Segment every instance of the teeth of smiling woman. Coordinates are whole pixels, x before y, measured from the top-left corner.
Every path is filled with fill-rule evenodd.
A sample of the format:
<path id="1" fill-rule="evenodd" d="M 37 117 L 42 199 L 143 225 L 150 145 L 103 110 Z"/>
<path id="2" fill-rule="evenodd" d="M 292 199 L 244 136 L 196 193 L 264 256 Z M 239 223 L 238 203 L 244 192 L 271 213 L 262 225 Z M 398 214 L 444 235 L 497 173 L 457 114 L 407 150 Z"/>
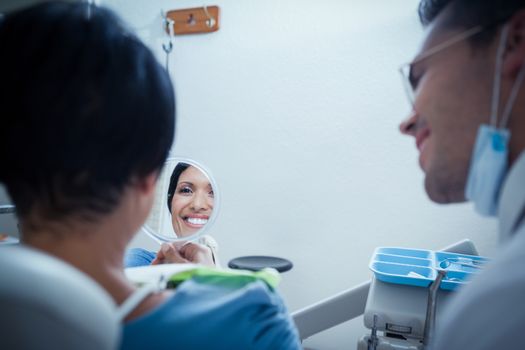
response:
<path id="1" fill-rule="evenodd" d="M 187 220 L 190 224 L 197 225 L 203 225 L 207 223 L 208 221 L 207 219 L 195 218 L 187 218 Z"/>

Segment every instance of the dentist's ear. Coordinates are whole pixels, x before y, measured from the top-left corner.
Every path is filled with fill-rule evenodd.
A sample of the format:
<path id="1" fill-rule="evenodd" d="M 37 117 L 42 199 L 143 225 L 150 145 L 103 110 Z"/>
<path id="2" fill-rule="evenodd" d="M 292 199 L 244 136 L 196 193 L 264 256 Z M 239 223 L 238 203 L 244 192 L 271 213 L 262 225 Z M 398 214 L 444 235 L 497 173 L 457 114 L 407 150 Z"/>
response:
<path id="1" fill-rule="evenodd" d="M 508 22 L 509 31 L 503 65 L 503 75 L 515 80 L 520 70 L 525 63 L 525 9 L 516 12 Z"/>

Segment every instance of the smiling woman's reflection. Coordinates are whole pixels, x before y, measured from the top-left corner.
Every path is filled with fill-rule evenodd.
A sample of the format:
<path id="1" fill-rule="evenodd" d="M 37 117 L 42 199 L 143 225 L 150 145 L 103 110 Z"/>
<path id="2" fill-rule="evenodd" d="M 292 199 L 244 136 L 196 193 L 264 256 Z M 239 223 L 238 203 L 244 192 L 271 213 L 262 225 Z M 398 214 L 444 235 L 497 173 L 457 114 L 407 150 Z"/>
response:
<path id="1" fill-rule="evenodd" d="M 204 226 L 208 221 L 213 209 L 214 201 L 214 192 L 208 178 L 198 169 L 186 163 L 179 162 L 175 168 L 171 176 L 167 199 L 168 208 L 172 216 L 172 225 L 178 237 L 185 237 L 194 234 Z"/>
<path id="2" fill-rule="evenodd" d="M 173 229 L 178 237 L 187 237 L 196 233 L 206 225 L 212 213 L 214 204 L 214 194 L 212 186 L 207 176 L 199 169 L 187 163 L 179 162 L 174 169 L 171 176 L 167 196 L 167 206 L 170 212 Z M 128 267 L 167 263 L 196 263 L 214 266 L 218 264 L 218 244 L 210 235 L 203 235 L 194 243 L 164 243 L 157 253 L 140 248 L 129 249 L 125 257 L 125 266 Z"/>

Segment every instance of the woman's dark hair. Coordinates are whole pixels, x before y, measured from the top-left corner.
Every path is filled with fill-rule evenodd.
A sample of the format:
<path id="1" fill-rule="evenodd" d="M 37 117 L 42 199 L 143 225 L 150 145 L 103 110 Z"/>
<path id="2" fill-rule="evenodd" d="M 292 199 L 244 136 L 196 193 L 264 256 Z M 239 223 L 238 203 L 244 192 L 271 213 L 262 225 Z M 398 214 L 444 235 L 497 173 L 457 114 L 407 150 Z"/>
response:
<path id="1" fill-rule="evenodd" d="M 525 1 L 521 0 L 421 0 L 418 10 L 421 23 L 426 26 L 435 20 L 438 15 L 446 8 L 450 6 L 450 13 L 444 24 L 451 28 L 460 28 L 469 29 L 479 25 L 485 28 L 483 32 L 469 39 L 472 43 L 481 45 L 489 42 L 493 39 L 497 29 L 497 25 L 502 23 L 520 9 L 525 9 Z"/>
<path id="2" fill-rule="evenodd" d="M 55 220 L 75 214 L 93 220 L 93 214 L 110 213 L 118 203 L 125 187 L 134 181 L 160 170 L 166 158 L 174 138 L 175 120 L 175 102 L 173 88 L 168 74 L 145 45 L 123 25 L 120 19 L 110 10 L 85 3 L 46 2 L 5 16 L 0 25 L 0 104 L 2 111 L 0 134 L 0 182 L 4 183 L 17 209 L 18 215 L 23 218 L 35 209 L 40 217 Z"/>
<path id="3" fill-rule="evenodd" d="M 189 166 L 191 165 L 183 162 L 179 162 L 175 167 L 172 173 L 170 178 L 170 182 L 167 195 L 167 205 L 170 212 L 171 214 L 171 204 L 175 191 L 177 187 L 180 176 Z"/>

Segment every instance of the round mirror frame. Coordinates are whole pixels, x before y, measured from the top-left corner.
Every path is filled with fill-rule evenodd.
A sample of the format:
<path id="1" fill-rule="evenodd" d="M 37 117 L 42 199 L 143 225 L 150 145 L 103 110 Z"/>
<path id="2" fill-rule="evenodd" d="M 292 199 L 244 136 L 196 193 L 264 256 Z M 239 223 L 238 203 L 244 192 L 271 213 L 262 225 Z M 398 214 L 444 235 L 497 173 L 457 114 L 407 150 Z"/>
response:
<path id="1" fill-rule="evenodd" d="M 194 167 L 203 173 L 208 178 L 214 194 L 213 209 L 210 217 L 205 225 L 195 233 L 189 236 L 173 238 L 170 238 L 160 233 L 156 232 L 147 224 L 147 220 L 140 229 L 144 232 L 159 244 L 166 242 L 194 241 L 203 236 L 208 229 L 213 225 L 217 217 L 220 205 L 220 192 L 214 178 L 208 169 L 198 162 L 192 159 L 184 157 L 169 157 L 165 162 L 164 168 L 161 171 L 165 171 L 167 165 L 174 161 L 177 164 L 182 162 Z M 167 210 L 165 202 L 167 190 L 169 186 L 169 182 L 165 189 L 163 188 L 162 206 Z M 157 185 L 164 185 L 166 184 L 161 184 L 159 179 Z M 171 177 L 171 173 L 168 178 L 169 180 Z M 159 200 L 156 197 L 155 200 Z"/>

